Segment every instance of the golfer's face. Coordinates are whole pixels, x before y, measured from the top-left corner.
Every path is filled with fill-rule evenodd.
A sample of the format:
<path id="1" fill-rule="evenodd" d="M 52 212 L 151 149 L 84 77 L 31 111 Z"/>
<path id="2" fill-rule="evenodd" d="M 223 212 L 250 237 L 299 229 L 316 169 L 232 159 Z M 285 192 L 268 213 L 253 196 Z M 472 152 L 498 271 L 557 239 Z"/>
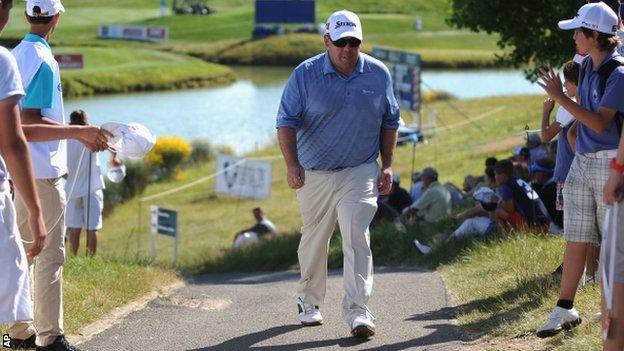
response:
<path id="1" fill-rule="evenodd" d="M 350 37 L 346 37 L 334 42 L 326 35 L 325 40 L 326 46 L 333 63 L 340 68 L 346 68 L 350 69 L 354 68 L 357 63 L 362 42 L 355 38 Z"/>

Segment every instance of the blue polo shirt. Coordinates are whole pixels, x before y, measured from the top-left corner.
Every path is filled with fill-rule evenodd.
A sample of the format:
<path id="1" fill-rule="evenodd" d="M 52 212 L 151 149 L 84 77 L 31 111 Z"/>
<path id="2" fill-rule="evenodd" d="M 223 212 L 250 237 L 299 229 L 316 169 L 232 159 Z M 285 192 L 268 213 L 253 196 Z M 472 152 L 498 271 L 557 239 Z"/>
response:
<path id="1" fill-rule="evenodd" d="M 361 52 L 356 66 L 350 76 L 344 76 L 335 69 L 327 53 L 323 53 L 305 61 L 295 68 L 284 89 L 276 121 L 277 128 L 291 128 L 296 130 L 298 158 L 301 165 L 307 170 L 332 170 L 374 162 L 378 155 L 380 147 L 380 134 L 382 129 L 391 130 L 397 129 L 399 125 L 399 107 L 393 92 L 393 86 L 389 71 L 382 62 Z"/>
<path id="2" fill-rule="evenodd" d="M 604 93 L 600 99 L 598 95 L 599 77 L 597 70 L 594 70 L 591 56 L 588 56 L 583 62 L 582 67 L 584 74 L 583 80 L 578 84 L 578 94 L 580 97 L 581 106 L 594 112 L 598 112 L 599 107 L 604 107 L 620 111 L 624 111 L 624 98 L 622 98 L 624 91 L 624 67 L 619 67 L 614 70 L 607 80 Z M 588 153 L 594 153 L 603 150 L 612 150 L 618 148 L 619 140 L 619 136 L 615 122 L 612 122 L 606 130 L 601 133 L 597 133 L 580 122 L 576 144 L 576 151 L 581 154 Z M 607 54 L 598 67 L 600 67 L 612 58 L 619 54 L 614 49 L 612 53 Z"/>

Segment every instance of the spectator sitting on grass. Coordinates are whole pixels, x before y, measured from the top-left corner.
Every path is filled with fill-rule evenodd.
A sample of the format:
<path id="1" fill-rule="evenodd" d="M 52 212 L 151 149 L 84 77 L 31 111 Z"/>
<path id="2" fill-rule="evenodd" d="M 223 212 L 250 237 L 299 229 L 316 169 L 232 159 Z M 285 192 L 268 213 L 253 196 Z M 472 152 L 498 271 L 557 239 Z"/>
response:
<path id="1" fill-rule="evenodd" d="M 495 218 L 498 223 L 504 226 L 506 222 L 514 229 L 533 227 L 537 228 L 541 227 L 546 229 L 550 221 L 546 210 L 538 195 L 527 182 L 513 176 L 513 172 L 514 168 L 512 162 L 508 160 L 498 161 L 495 167 L 495 174 L 498 190 L 500 200 L 495 213 Z"/>
<path id="2" fill-rule="evenodd" d="M 548 150 L 544 145 L 541 138 L 539 133 L 528 133 L 527 136 L 526 146 L 529 151 L 529 164 L 533 164 L 537 160 L 548 157 Z"/>
<path id="3" fill-rule="evenodd" d="M 532 186 L 542 201 L 554 225 L 549 228 L 549 233 L 559 233 L 562 231 L 563 223 L 563 215 L 562 211 L 557 211 L 556 205 L 557 187 L 553 177 L 554 169 L 554 162 L 548 158 L 543 158 L 536 161 L 531 167 L 531 171 L 533 179 Z"/>
<path id="4" fill-rule="evenodd" d="M 477 190 L 474 194 L 474 199 L 478 202 L 475 206 L 464 211 L 455 216 L 456 219 L 463 219 L 462 224 L 443 242 L 446 243 L 454 238 L 463 237 L 474 235 L 478 237 L 484 237 L 489 235 L 495 231 L 496 227 L 496 223 L 491 218 L 497 207 L 498 197 L 492 189 L 484 187 Z M 416 238 L 413 242 L 420 252 L 426 255 L 431 252 L 431 247 L 421 243 Z"/>
<path id="5" fill-rule="evenodd" d="M 276 228 L 272 222 L 268 219 L 263 211 L 260 207 L 255 207 L 252 211 L 254 217 L 256 221 L 255 225 L 249 228 L 239 231 L 235 236 L 233 242 L 235 248 L 239 248 L 248 244 L 255 243 L 260 239 L 266 235 L 276 233 Z"/>
<path id="6" fill-rule="evenodd" d="M 402 221 L 411 224 L 419 220 L 423 220 L 427 222 L 435 222 L 445 217 L 451 216 L 451 195 L 448 190 L 438 182 L 438 173 L 434 168 L 428 167 L 422 170 L 422 180 L 425 187 L 425 191 L 417 201 L 403 211 L 401 217 Z"/>
<path id="7" fill-rule="evenodd" d="M 424 185 L 422 179 L 422 173 L 419 171 L 413 173 L 412 178 L 412 187 L 410 192 L 411 200 L 412 198 L 412 203 L 416 202 L 422 195 L 424 191 Z"/>
<path id="8" fill-rule="evenodd" d="M 377 225 L 384 221 L 390 222 L 394 222 L 398 220 L 402 211 L 411 205 L 412 201 L 409 193 L 400 186 L 400 178 L 397 174 L 393 174 L 392 179 L 392 186 L 390 192 L 387 196 L 379 196 L 377 202 L 378 207 L 372 222 L 372 225 Z M 404 226 L 399 222 L 396 223 L 397 229 L 404 231 Z"/>

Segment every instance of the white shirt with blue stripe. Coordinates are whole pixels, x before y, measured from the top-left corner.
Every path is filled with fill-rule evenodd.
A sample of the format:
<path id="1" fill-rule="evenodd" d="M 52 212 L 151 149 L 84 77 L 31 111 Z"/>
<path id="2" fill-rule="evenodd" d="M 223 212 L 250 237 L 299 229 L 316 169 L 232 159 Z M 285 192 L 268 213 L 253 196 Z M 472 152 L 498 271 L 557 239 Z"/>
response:
<path id="1" fill-rule="evenodd" d="M 389 70 L 382 62 L 361 52 L 356 67 L 349 76 L 345 76 L 334 68 L 328 53 L 322 53 L 305 61 L 295 68 L 284 89 L 276 121 L 277 128 L 291 128 L 297 131 L 297 148 L 299 163 L 307 170 L 334 170 L 374 162 L 379 154 L 381 129 L 392 130 L 398 129 L 400 113 L 398 104 L 393 92 L 393 85 Z"/>
<path id="2" fill-rule="evenodd" d="M 18 46 L 14 48 L 13 54 L 17 62 L 26 95 L 21 102 L 21 109 L 41 109 L 41 115 L 62 124 L 64 123 L 64 112 L 61 81 L 59 67 L 49 45 L 44 38 L 29 32 Z M 28 142 L 31 155 L 36 179 L 44 179 L 57 178 L 67 173 L 67 165 L 66 144 L 65 139 L 45 142 Z"/>

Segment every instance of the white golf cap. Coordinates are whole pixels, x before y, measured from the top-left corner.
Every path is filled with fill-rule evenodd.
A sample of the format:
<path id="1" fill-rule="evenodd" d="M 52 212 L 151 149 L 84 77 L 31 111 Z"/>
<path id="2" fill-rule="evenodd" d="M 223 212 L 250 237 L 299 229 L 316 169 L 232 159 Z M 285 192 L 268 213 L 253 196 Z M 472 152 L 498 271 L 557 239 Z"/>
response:
<path id="1" fill-rule="evenodd" d="M 602 2 L 587 4 L 581 7 L 575 17 L 572 19 L 560 21 L 558 24 L 561 29 L 567 30 L 581 28 L 585 28 L 607 34 L 615 35 L 619 27 L 619 22 L 617 14 L 606 4 Z"/>
<path id="2" fill-rule="evenodd" d="M 123 156 L 133 158 L 140 158 L 146 155 L 153 147 L 155 143 L 155 138 L 146 126 L 138 123 L 131 123 L 127 124 L 116 122 L 110 122 L 102 125 L 101 128 L 106 130 L 113 134 L 113 137 L 109 138 L 108 144 Z"/>
<path id="3" fill-rule="evenodd" d="M 26 11 L 29 17 L 50 17 L 55 15 L 60 12 L 64 13 L 65 9 L 60 0 L 27 0 L 26 5 Z"/>
<path id="4" fill-rule="evenodd" d="M 329 35 L 331 40 L 335 41 L 345 37 L 351 37 L 363 40 L 361 24 L 360 20 L 356 14 L 347 10 L 341 10 L 330 15 L 326 23 L 326 29 L 325 33 Z"/>

